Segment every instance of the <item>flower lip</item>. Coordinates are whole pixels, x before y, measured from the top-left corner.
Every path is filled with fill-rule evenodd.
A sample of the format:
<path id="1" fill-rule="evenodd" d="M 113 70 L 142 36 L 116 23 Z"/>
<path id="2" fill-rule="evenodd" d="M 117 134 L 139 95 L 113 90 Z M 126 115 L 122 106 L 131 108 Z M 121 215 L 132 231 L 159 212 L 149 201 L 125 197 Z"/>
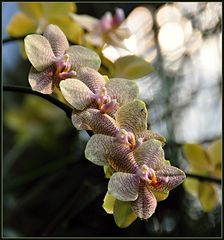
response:
<path id="1" fill-rule="evenodd" d="M 138 169 L 137 174 L 141 179 L 142 180 L 146 182 L 148 184 L 154 186 L 158 183 L 157 180 L 156 174 L 154 170 L 155 169 L 153 169 L 149 167 L 145 164 L 144 164 Z"/>

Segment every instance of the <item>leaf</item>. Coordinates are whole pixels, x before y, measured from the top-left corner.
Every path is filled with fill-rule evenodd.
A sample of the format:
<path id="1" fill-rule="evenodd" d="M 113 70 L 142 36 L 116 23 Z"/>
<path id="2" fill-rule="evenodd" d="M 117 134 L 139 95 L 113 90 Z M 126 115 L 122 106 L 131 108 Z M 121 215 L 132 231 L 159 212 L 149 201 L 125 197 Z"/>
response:
<path id="1" fill-rule="evenodd" d="M 217 165 L 217 164 L 221 163 L 222 157 L 222 143 L 221 139 L 215 141 L 210 145 L 209 145 L 207 149 L 207 153 L 209 157 L 211 162 L 213 165 Z"/>
<path id="2" fill-rule="evenodd" d="M 111 195 L 107 192 L 105 196 L 103 201 L 104 201 L 103 205 L 102 206 L 107 213 L 109 214 L 113 214 L 113 210 L 115 202 L 116 199 Z"/>
<path id="3" fill-rule="evenodd" d="M 183 184 L 184 189 L 190 194 L 195 197 L 199 196 L 198 195 L 199 186 L 200 182 L 196 179 L 190 178 L 187 177 Z"/>
<path id="4" fill-rule="evenodd" d="M 133 79 L 137 79 L 145 76 L 153 72 L 154 71 L 154 67 L 148 62 L 146 61 L 142 58 L 134 55 L 129 55 L 131 56 L 125 56 L 120 58 L 116 60 L 114 64 L 115 64 L 114 76 L 117 77 L 121 77 L 133 80 Z"/>
<path id="5" fill-rule="evenodd" d="M 202 208 L 205 212 L 209 212 L 213 210 L 216 206 L 218 202 L 218 198 L 214 187 L 213 185 L 207 182 L 202 182 L 199 186 L 199 200 L 201 204 Z"/>
<path id="6" fill-rule="evenodd" d="M 114 206 L 113 213 L 114 215 L 114 219 L 117 226 L 121 228 L 125 228 L 129 226 L 131 224 L 136 220 L 137 216 L 133 211 L 131 208 L 131 204 L 130 202 L 126 202 L 120 201 L 116 199 Z"/>
<path id="7" fill-rule="evenodd" d="M 184 155 L 188 161 L 190 163 L 191 167 L 202 171 L 200 172 L 203 173 L 209 170 L 210 170 L 211 164 L 210 166 L 210 162 L 202 145 L 196 144 L 184 144 L 183 147 L 183 151 Z"/>

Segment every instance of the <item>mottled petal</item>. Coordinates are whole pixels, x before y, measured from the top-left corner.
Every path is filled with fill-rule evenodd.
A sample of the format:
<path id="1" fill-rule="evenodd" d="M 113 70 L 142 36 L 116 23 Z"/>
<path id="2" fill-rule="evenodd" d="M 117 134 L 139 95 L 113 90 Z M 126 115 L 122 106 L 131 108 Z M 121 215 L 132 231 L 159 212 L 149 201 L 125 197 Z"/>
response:
<path id="1" fill-rule="evenodd" d="M 137 85 L 134 81 L 126 80 L 128 79 L 116 78 L 111 78 L 106 84 L 106 86 L 108 93 L 111 97 L 112 98 L 117 100 L 120 105 L 121 106 L 126 103 L 138 97 L 139 90 Z"/>
<path id="2" fill-rule="evenodd" d="M 64 97 L 74 108 L 78 110 L 82 110 L 89 106 L 94 100 L 94 94 L 84 83 L 79 80 L 75 79 L 69 78 L 60 82 L 60 88 L 62 93 Z"/>
<path id="3" fill-rule="evenodd" d="M 80 113 L 75 113 L 75 111 L 72 115 L 72 122 L 75 127 L 79 130 L 91 130 L 95 133 L 101 133 L 106 135 L 115 136 L 117 132 L 117 129 L 116 124 L 114 119 L 109 116 L 110 115 L 100 113 L 100 111 L 96 109 L 89 109 Z"/>
<path id="4" fill-rule="evenodd" d="M 24 40 L 25 44 L 25 50 L 29 60 L 33 66 L 37 71 L 42 71 L 51 65 L 52 63 L 55 59 L 55 57 L 50 44 L 46 38 L 40 35 L 36 34 L 32 34 L 27 36 L 26 36 Z"/>
<path id="5" fill-rule="evenodd" d="M 81 80 L 84 83 L 89 87 L 89 89 L 95 93 L 97 93 L 101 88 L 105 86 L 105 80 L 101 74 L 95 70 L 91 68 L 87 67 L 81 67 L 77 72 L 77 79 Z"/>
<path id="6" fill-rule="evenodd" d="M 123 201 L 134 201 L 137 199 L 138 195 L 138 191 L 140 180 L 138 176 L 134 174 L 125 173 L 119 172 L 117 172 L 113 174 L 108 184 L 108 193 L 115 197 L 117 199 Z"/>
<path id="7" fill-rule="evenodd" d="M 176 187 L 182 183 L 186 177 L 184 172 L 176 167 L 165 165 L 160 170 L 156 171 L 156 176 L 158 184 L 156 184 L 155 189 L 158 191 L 169 191 Z"/>
<path id="8" fill-rule="evenodd" d="M 119 128 L 125 129 L 126 131 L 130 131 L 134 133 L 135 134 L 145 131 L 147 128 L 147 110 L 144 102 L 140 100 L 136 99 L 135 100 L 128 103 L 124 105 L 118 109 L 115 115 L 115 118 L 117 122 Z"/>
<path id="9" fill-rule="evenodd" d="M 43 34 L 48 40 L 54 53 L 56 57 L 64 55 L 65 51 L 69 48 L 69 44 L 67 39 L 65 35 L 59 27 L 55 25 L 51 24 L 47 26 Z"/>
<path id="10" fill-rule="evenodd" d="M 139 133 L 136 133 L 136 138 L 143 138 L 143 141 L 148 141 L 146 140 L 155 139 L 161 141 L 162 145 L 165 145 L 166 140 L 165 137 L 164 137 L 161 135 L 151 130 L 147 130 Z"/>
<path id="11" fill-rule="evenodd" d="M 114 141 L 114 137 L 109 136 L 101 134 L 96 134 L 91 137 L 86 146 L 85 152 L 85 156 L 88 160 L 97 165 L 102 166 L 106 165 L 108 164 L 107 159 L 107 152 L 110 151 L 111 151 L 111 147 Z"/>
<path id="12" fill-rule="evenodd" d="M 139 188 L 139 190 L 138 197 L 136 201 L 132 202 L 132 208 L 135 213 L 138 217 L 142 219 L 146 219 L 150 218 L 155 211 L 157 204 L 156 198 L 155 197 L 152 192 L 148 189 L 147 189 L 145 185 L 141 184 Z"/>
<path id="13" fill-rule="evenodd" d="M 43 71 L 42 72 L 38 72 L 34 67 L 31 67 L 28 78 L 30 84 L 32 89 L 36 91 L 40 92 L 44 94 L 51 94 L 53 91 L 53 83 L 52 76 L 50 75 L 52 72 L 52 66 L 49 67 Z"/>
<path id="14" fill-rule="evenodd" d="M 69 61 L 72 65 L 74 70 L 76 70 L 81 67 L 88 67 L 98 70 L 101 64 L 101 61 L 99 57 L 96 52 L 90 49 L 80 46 L 71 46 L 67 51 L 67 52 L 69 56 Z"/>
<path id="15" fill-rule="evenodd" d="M 164 160 L 164 152 L 162 148 L 162 144 L 160 141 L 153 139 L 147 141 L 142 143 L 134 152 L 134 155 L 136 160 L 139 164 L 140 165 L 146 164 L 146 165 L 154 170 L 160 169 L 165 163 Z"/>

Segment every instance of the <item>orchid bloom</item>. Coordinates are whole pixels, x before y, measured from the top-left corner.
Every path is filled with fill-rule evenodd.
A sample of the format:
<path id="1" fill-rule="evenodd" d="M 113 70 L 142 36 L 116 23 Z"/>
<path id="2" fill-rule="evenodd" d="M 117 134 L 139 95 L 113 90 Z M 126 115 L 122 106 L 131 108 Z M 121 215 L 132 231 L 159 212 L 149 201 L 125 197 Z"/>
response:
<path id="1" fill-rule="evenodd" d="M 118 108 L 125 104 L 134 99 L 138 96 L 138 88 L 135 82 L 125 79 L 117 78 L 113 78 L 107 81 L 105 81 L 104 77 L 99 73 L 95 70 L 88 67 L 83 67 L 85 68 L 80 68 L 77 72 L 77 79 L 66 79 L 65 81 L 61 81 L 60 86 L 61 91 L 64 97 L 75 109 L 72 115 L 72 121 L 74 126 L 78 129 L 92 130 L 95 133 L 101 133 L 105 134 L 105 132 L 110 135 L 113 135 L 116 130 L 114 115 Z"/>
<path id="2" fill-rule="evenodd" d="M 49 24 L 42 35 L 37 34 L 33 34 L 26 36 L 25 40 L 25 50 L 28 57 L 32 65 L 31 69 L 29 73 L 29 82 L 33 90 L 46 94 L 51 94 L 53 91 L 55 86 L 59 86 L 60 81 L 69 78 L 76 76 L 76 70 L 82 67 L 87 66 L 97 70 L 99 69 L 101 62 L 99 56 L 93 51 L 84 47 L 80 46 L 69 46 L 67 39 L 63 32 L 55 25 Z"/>
<path id="3" fill-rule="evenodd" d="M 105 166 L 109 165 L 113 170 L 118 171 L 128 172 L 132 173 L 137 166 L 133 155 L 133 151 L 139 147 L 145 141 L 149 139 L 157 139 L 164 143 L 165 139 L 158 134 L 150 130 L 147 130 L 147 110 L 144 102 L 140 100 L 136 99 L 120 107 L 115 115 L 116 126 L 114 130 L 110 136 L 104 134 L 110 133 L 110 129 L 108 126 L 107 132 L 103 134 L 96 134 L 90 138 L 88 142 L 85 150 L 85 154 L 86 158 L 95 164 L 101 166 Z"/>
<path id="4" fill-rule="evenodd" d="M 133 165 L 131 167 L 127 165 L 126 168 L 132 169 L 132 173 L 122 172 L 115 172 L 111 177 L 109 181 L 108 188 L 108 193 L 120 201 L 124 201 L 131 202 L 132 209 L 137 216 L 142 219 L 147 219 L 152 216 L 155 211 L 157 205 L 157 201 L 165 199 L 168 195 L 169 191 L 181 184 L 185 178 L 184 172 L 177 168 L 169 165 L 165 160 L 161 142 L 155 139 L 151 139 L 145 142 L 144 142 L 135 150 L 133 154 L 135 159 L 135 164 L 129 161 L 129 165 Z M 121 154 L 119 160 L 123 162 L 123 157 Z"/>

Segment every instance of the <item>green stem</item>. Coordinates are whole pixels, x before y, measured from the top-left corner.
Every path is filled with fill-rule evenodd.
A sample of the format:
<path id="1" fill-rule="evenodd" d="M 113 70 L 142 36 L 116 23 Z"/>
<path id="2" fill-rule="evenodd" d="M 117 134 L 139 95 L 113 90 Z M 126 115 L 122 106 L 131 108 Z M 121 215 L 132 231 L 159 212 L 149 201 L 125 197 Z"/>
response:
<path id="1" fill-rule="evenodd" d="M 201 181 L 213 182 L 219 184 L 221 184 L 221 179 L 216 178 L 214 177 L 199 175 L 197 174 L 185 173 L 188 178 L 193 178 L 197 179 Z"/>

